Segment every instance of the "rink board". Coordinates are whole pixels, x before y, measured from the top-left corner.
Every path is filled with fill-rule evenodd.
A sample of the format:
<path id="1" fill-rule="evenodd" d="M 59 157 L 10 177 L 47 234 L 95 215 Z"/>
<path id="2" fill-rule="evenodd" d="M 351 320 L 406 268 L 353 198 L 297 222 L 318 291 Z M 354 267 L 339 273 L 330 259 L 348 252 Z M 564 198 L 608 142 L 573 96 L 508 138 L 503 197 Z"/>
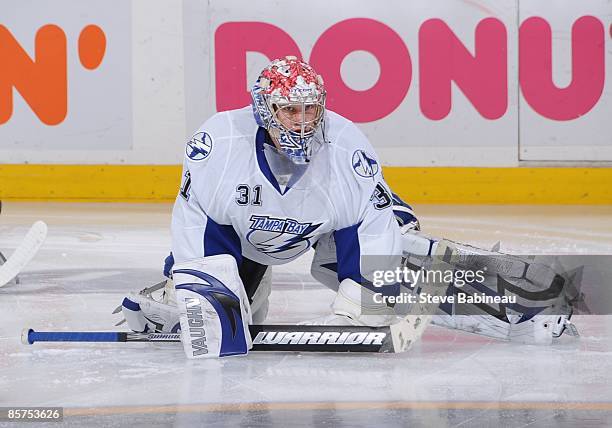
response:
<path id="1" fill-rule="evenodd" d="M 586 167 L 612 161 L 612 92 L 609 85 L 612 67 L 610 20 L 612 5 L 608 0 L 571 1 L 559 0 L 554 7 L 546 0 L 502 1 L 498 0 L 382 2 L 313 0 L 298 14 L 292 4 L 270 0 L 251 3 L 238 0 L 130 1 L 57 0 L 44 6 L 34 1 L 6 0 L 1 23 L 0 39 L 5 67 L 0 70 L 0 89 L 13 96 L 0 98 L 0 161 L 7 164 L 174 165 L 181 163 L 184 143 L 205 120 L 218 111 L 245 106 L 251 101 L 247 89 L 272 57 L 294 54 L 310 61 L 323 76 L 328 90 L 327 107 L 360 125 L 385 165 L 419 167 L 523 167 L 525 162 L 583 162 Z M 86 36 L 89 25 L 95 25 L 105 37 L 107 47 L 94 66 L 84 59 L 94 54 Z M 50 58 L 61 57 L 62 61 L 36 61 L 35 51 Z M 22 77 L 35 72 L 34 80 Z"/>
<path id="2" fill-rule="evenodd" d="M 564 168 L 542 167 L 504 168 L 448 167 L 429 168 L 422 167 L 384 167 L 384 176 L 393 191 L 410 203 L 517 204 L 612 204 L 612 168 Z M 0 165 L 0 199 L 27 200 L 161 202 L 175 200 L 180 181 L 181 167 L 171 165 Z"/>

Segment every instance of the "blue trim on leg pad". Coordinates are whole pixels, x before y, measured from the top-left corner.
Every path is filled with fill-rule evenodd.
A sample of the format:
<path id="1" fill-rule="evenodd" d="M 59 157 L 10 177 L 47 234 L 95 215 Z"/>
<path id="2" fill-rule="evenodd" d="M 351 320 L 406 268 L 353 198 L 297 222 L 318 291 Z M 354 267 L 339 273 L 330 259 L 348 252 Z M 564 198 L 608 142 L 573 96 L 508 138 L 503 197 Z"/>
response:
<path id="1" fill-rule="evenodd" d="M 219 316 L 222 332 L 222 339 L 221 343 L 220 356 L 225 356 L 243 354 L 247 353 L 247 347 L 241 312 L 240 299 L 219 280 L 213 276 L 197 270 L 189 269 L 180 269 L 173 272 L 176 274 L 185 274 L 193 276 L 206 282 L 208 284 L 196 283 L 184 283 L 176 286 L 176 290 L 188 290 L 198 294 L 207 300 L 213 307 Z"/>

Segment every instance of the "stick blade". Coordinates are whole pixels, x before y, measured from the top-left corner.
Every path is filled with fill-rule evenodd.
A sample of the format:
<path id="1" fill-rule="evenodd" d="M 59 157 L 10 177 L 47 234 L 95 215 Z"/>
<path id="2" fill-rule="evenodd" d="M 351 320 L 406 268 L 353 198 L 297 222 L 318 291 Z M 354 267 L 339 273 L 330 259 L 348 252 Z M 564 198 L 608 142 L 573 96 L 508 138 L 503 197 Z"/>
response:
<path id="1" fill-rule="evenodd" d="M 407 315 L 404 319 L 390 326 L 391 335 L 393 342 L 394 352 L 401 353 L 410 350 L 414 343 L 420 339 L 431 320 L 431 315 Z"/>
<path id="2" fill-rule="evenodd" d="M 42 245 L 47 235 L 48 227 L 43 221 L 37 221 L 32 226 L 19 246 L 2 266 L 0 266 L 0 287 L 5 285 L 21 272 L 34 256 Z"/>

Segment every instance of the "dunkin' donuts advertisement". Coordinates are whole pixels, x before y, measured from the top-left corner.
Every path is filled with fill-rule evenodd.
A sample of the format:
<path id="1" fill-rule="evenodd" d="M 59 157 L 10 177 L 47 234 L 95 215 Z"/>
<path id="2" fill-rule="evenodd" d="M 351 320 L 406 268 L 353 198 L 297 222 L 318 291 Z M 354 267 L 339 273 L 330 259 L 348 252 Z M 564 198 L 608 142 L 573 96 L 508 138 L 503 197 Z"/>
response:
<path id="1" fill-rule="evenodd" d="M 603 0 L 583 2 L 530 0 L 509 3 L 490 0 L 386 2 L 375 6 L 369 2 L 311 2 L 297 13 L 290 4 L 268 0 L 255 3 L 188 0 L 172 5 L 162 2 L 114 2 L 113 8 L 90 1 L 61 0 L 41 7 L 37 2 L 15 2 L 0 19 L 0 150 L 7 162 L 167 164 L 181 163 L 176 150 L 212 113 L 250 104 L 249 88 L 270 59 L 292 54 L 310 62 L 325 79 L 328 108 L 360 124 L 386 165 L 405 166 L 518 166 L 521 161 L 558 162 L 611 161 L 612 153 L 611 95 L 607 88 L 611 66 L 611 5 Z"/>

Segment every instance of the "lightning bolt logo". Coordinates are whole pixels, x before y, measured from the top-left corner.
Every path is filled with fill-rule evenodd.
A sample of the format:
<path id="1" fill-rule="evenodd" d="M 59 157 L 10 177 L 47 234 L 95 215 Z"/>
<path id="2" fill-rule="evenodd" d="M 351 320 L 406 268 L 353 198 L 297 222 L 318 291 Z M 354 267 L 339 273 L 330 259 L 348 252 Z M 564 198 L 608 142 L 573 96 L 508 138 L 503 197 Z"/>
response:
<path id="1" fill-rule="evenodd" d="M 197 132 L 187 144 L 186 149 L 186 154 L 188 158 L 194 161 L 199 161 L 203 160 L 209 156 L 212 150 L 212 139 L 208 133 L 204 132 Z"/>
<path id="2" fill-rule="evenodd" d="M 374 157 L 362 150 L 358 150 L 354 152 L 352 159 L 352 166 L 355 172 L 360 176 L 365 178 L 369 178 L 373 177 L 378 173 L 379 167 L 378 162 L 374 158 Z"/>
<path id="3" fill-rule="evenodd" d="M 322 224 L 301 223 L 296 220 L 287 218 L 278 218 L 266 216 L 259 216 L 253 215 L 251 218 L 251 229 L 247 234 L 246 238 L 257 250 L 273 258 L 286 260 L 294 258 L 308 250 L 311 245 L 310 240 Z"/>

